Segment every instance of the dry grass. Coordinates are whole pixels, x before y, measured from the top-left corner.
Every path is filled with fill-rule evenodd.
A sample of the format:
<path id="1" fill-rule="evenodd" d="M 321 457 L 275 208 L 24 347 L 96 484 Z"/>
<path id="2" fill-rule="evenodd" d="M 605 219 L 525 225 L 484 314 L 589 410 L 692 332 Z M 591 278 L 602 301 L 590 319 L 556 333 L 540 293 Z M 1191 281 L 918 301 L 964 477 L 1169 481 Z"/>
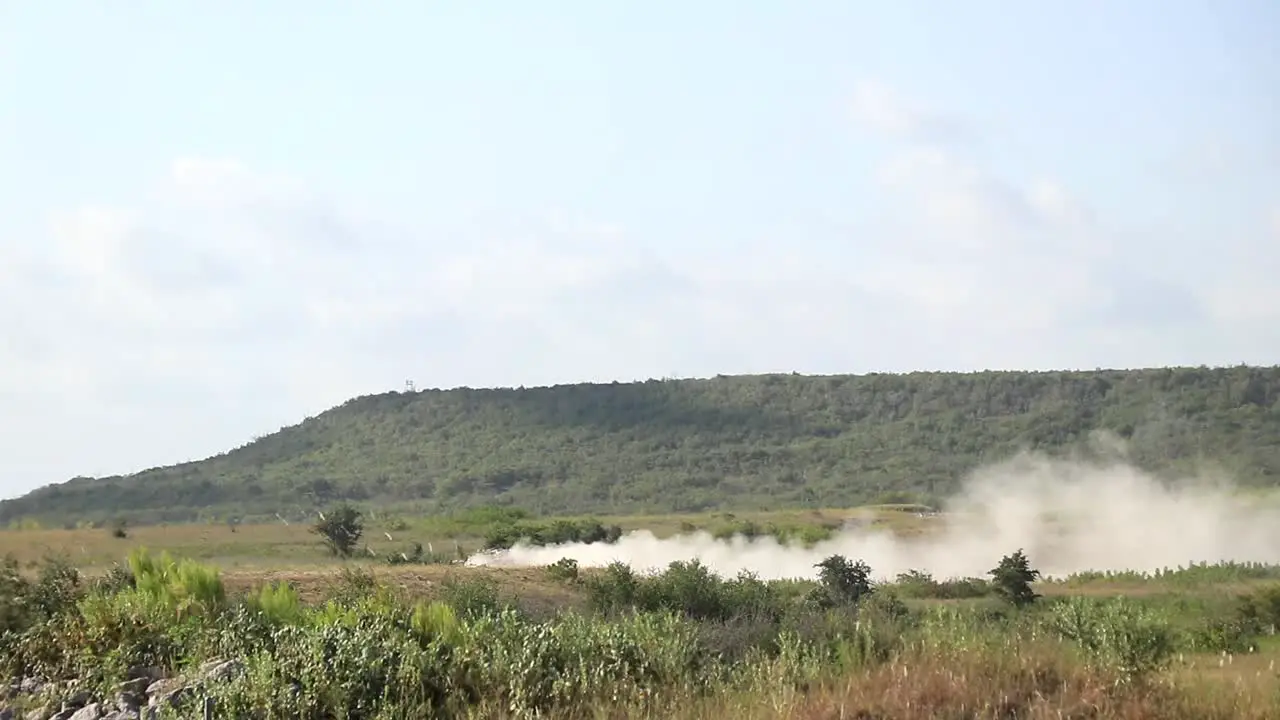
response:
<path id="1" fill-rule="evenodd" d="M 394 590 L 403 597 L 413 599 L 434 599 L 446 582 L 485 579 L 495 582 L 501 595 L 514 601 L 518 600 L 522 606 L 574 608 L 583 606 L 583 596 L 571 586 L 551 580 L 542 568 L 500 568 L 434 565 L 391 566 L 353 563 L 348 566 L 372 572 L 378 582 Z M 224 586 L 232 593 L 244 592 L 271 582 L 285 582 L 294 586 L 304 602 L 314 602 L 322 599 L 341 579 L 341 572 L 331 566 L 306 569 L 235 569 L 222 572 Z"/>
<path id="2" fill-rule="evenodd" d="M 1056 645 L 1019 647 L 1013 652 L 961 652 L 906 657 L 802 690 L 765 682 L 747 691 L 707 698 L 658 698 L 649 707 L 613 707 L 603 703 L 565 717 L 579 718 L 671 718 L 682 720 L 729 718 L 736 720 L 1103 720 L 1274 720 L 1280 712 L 1275 693 L 1243 691 L 1231 683 L 1172 675 L 1137 684 L 1118 683 L 1116 676 L 1081 664 Z M 501 710 L 476 713 L 476 717 L 508 718 Z"/>

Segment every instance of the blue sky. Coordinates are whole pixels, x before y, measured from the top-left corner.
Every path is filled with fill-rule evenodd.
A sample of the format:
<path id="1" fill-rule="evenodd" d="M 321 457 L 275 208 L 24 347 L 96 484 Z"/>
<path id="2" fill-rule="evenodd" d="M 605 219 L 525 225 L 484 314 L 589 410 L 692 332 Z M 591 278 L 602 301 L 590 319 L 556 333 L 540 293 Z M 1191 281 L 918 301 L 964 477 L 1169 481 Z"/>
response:
<path id="1" fill-rule="evenodd" d="M 0 497 L 75 475 L 128 472 L 217 453 L 354 396 L 403 386 L 486 386 L 774 371 L 817 372 L 1276 363 L 1280 344 L 1280 6 L 1262 0 L 1133 2 L 469 3 L 134 2 L 113 5 L 48 0 L 7 3 L 0 16 L 0 348 Z"/>

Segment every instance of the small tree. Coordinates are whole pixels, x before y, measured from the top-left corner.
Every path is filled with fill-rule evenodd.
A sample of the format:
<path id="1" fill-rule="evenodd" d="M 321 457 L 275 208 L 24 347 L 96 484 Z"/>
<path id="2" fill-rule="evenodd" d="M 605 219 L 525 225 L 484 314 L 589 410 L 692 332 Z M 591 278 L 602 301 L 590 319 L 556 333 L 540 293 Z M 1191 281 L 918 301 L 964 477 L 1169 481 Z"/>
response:
<path id="1" fill-rule="evenodd" d="M 998 566 L 989 572 L 993 579 L 995 593 L 1016 607 L 1023 607 L 1031 604 L 1039 597 L 1030 585 L 1041 576 L 1040 571 L 1031 567 L 1028 559 L 1021 548 L 1014 553 L 1003 557 Z"/>
<path id="2" fill-rule="evenodd" d="M 125 539 L 128 537 L 127 520 L 123 518 L 117 518 L 112 522 L 111 532 L 112 536 L 119 539 Z"/>
<path id="3" fill-rule="evenodd" d="M 826 598 L 831 604 L 852 604 L 872 593 L 874 588 L 870 579 L 871 568 L 861 560 L 852 563 L 842 555 L 833 555 L 814 565 L 820 570 L 819 579 Z"/>
<path id="4" fill-rule="evenodd" d="M 319 534 L 332 555 L 345 558 L 352 554 L 363 532 L 362 514 L 351 505 L 343 505 L 325 514 L 321 514 L 320 519 L 312 528 L 312 532 Z"/>

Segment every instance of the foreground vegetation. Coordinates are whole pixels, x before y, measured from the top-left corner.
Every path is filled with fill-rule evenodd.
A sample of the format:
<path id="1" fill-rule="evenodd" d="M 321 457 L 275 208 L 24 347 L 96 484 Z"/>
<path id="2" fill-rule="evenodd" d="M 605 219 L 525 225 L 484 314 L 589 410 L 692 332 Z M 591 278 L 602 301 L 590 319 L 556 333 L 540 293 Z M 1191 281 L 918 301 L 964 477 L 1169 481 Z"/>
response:
<path id="1" fill-rule="evenodd" d="M 951 492 L 967 471 L 1022 449 L 1064 450 L 1084 442 L 1093 431 L 1106 430 L 1127 441 L 1133 462 L 1152 471 L 1189 471 L 1204 463 L 1216 464 L 1244 484 L 1273 485 L 1280 476 L 1280 368 L 1241 367 L 1085 372 L 1000 372 L 812 377 L 780 375 L 522 389 L 424 391 L 366 396 L 208 460 L 113 478 L 83 478 L 39 490 L 23 498 L 0 502 L 0 525 L 30 517 L 48 526 L 126 518 L 131 525 L 230 517 L 299 520 L 339 500 L 432 513 L 496 502 L 548 513 L 638 513 L 846 506 L 888 500 L 925 500 Z"/>
<path id="2" fill-rule="evenodd" d="M 929 718 L 1265 718 L 1280 712 L 1273 637 L 1280 618 L 1280 568 L 1246 565 L 1198 566 L 1153 577 L 1133 574 L 1120 580 L 1179 590 L 1131 597 L 1093 596 L 1080 591 L 1112 580 L 1088 575 L 1032 585 L 1036 573 L 1018 552 L 994 560 L 985 578 L 943 580 L 909 572 L 893 583 L 874 585 L 864 564 L 835 555 L 821 563 L 819 581 L 762 582 L 750 575 L 721 579 L 696 562 L 674 564 L 663 573 L 642 576 L 619 564 L 591 572 L 567 561 L 531 571 L 540 587 L 563 594 L 559 605 L 530 604 L 528 588 L 507 588 L 498 574 L 453 567 L 427 592 L 405 592 L 394 580 L 404 569 L 348 564 L 327 578 L 323 596 L 309 598 L 290 582 L 268 582 L 232 588 L 213 566 L 136 550 L 124 565 L 90 578 L 62 560 L 50 559 L 26 573 L 13 561 L 0 570 L 0 672 L 10 687 L 9 707 L 30 717 L 140 717 L 255 717 L 268 718 L 558 717 Z"/>

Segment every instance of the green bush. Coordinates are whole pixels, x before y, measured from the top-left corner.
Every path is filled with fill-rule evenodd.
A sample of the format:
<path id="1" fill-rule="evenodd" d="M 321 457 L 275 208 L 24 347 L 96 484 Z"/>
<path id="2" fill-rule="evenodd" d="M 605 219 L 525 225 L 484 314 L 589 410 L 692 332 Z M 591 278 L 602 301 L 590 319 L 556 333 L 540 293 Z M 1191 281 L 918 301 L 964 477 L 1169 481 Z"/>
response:
<path id="1" fill-rule="evenodd" d="M 614 525 L 607 526 L 595 520 L 585 520 L 573 521 L 560 519 L 548 523 L 524 521 L 496 524 L 490 527 L 485 535 L 484 544 L 485 549 L 508 549 L 521 542 L 536 546 L 559 545 L 569 543 L 615 543 L 621 538 L 622 532 L 621 527 Z"/>
<path id="2" fill-rule="evenodd" d="M 1135 682 L 1164 669 L 1175 652 L 1244 647 L 1270 631 L 1280 612 L 1280 590 L 1263 587 L 1232 604 L 1225 600 L 1051 598 L 1028 612 L 1004 603 L 903 603 L 912 587 L 934 593 L 941 585 L 922 573 L 906 573 L 893 585 L 873 586 L 867 565 L 834 555 L 822 563 L 819 582 L 766 582 L 749 573 L 722 579 L 698 561 L 673 563 L 661 572 L 638 574 L 620 563 L 579 577 L 590 611 L 540 619 L 504 603 L 493 580 L 460 574 L 444 581 L 435 600 L 408 602 L 359 567 L 344 567 L 329 599 L 309 607 L 288 584 L 269 583 L 238 597 L 227 597 L 215 568 L 137 551 L 117 582 L 84 586 L 63 559 L 50 558 L 30 580 L 11 561 L 0 565 L 0 606 L 12 620 L 0 632 L 0 680 L 36 676 L 54 681 L 76 679 L 95 696 L 109 699 L 132 669 L 146 665 L 189 676 L 212 658 L 238 659 L 239 672 L 199 688 L 193 697 L 210 696 L 214 717 L 398 718 L 663 716 L 705 694 L 772 693 L 771 698 L 833 680 L 853 669 L 887 665 L 895 676 L 920 658 L 992 663 L 1016 657 L 1027 647 L 1076 648 L 1105 679 Z M 199 714 L 199 708 L 182 707 L 179 716 Z M 828 601 L 807 602 L 814 590 Z M 1046 675 L 1046 688 L 1062 680 Z"/>
<path id="3" fill-rule="evenodd" d="M 0 563 L 0 633 L 8 633 L 25 628 L 28 622 L 29 612 L 27 596 L 29 583 L 21 574 L 19 563 L 12 555 L 8 555 Z"/>
<path id="4" fill-rule="evenodd" d="M 258 613 L 270 624 L 285 624 L 296 623 L 302 618 L 303 609 L 300 597 L 295 588 L 286 583 L 274 581 L 260 587 L 246 598 L 245 603 L 248 608 Z"/>
<path id="5" fill-rule="evenodd" d="M 576 582 L 580 577 L 578 562 L 571 558 L 561 558 L 561 559 L 545 567 L 545 571 L 549 577 L 555 580 L 563 582 Z"/>
<path id="6" fill-rule="evenodd" d="M 852 562 L 840 555 L 831 555 L 815 565 L 819 570 L 819 587 L 811 597 L 819 606 L 828 607 L 845 604 L 855 604 L 861 599 L 874 591 L 874 586 L 870 578 L 871 568 L 863 561 Z"/>
<path id="7" fill-rule="evenodd" d="M 941 581 L 935 580 L 930 574 L 915 570 L 897 575 L 893 588 L 903 597 L 919 599 L 946 599 L 950 600 L 979 598 L 992 596 L 995 592 L 991 582 L 981 578 L 958 578 Z"/>
<path id="8" fill-rule="evenodd" d="M 1280 630 L 1280 583 L 1263 587 L 1239 598 L 1235 614 L 1236 618 L 1247 627 L 1256 632 L 1274 635 Z"/>
<path id="9" fill-rule="evenodd" d="M 452 577 L 445 580 L 440 586 L 440 599 L 452 607 L 460 614 L 470 620 L 496 614 L 503 609 L 504 605 L 500 598 L 497 583 L 490 579 L 480 577 L 463 579 Z"/>
<path id="10" fill-rule="evenodd" d="M 335 577 L 331 580 L 326 599 L 335 601 L 344 605 L 350 605 L 358 602 L 374 594 L 378 588 L 377 578 L 370 570 L 356 566 L 345 566 L 339 569 Z"/>
<path id="11" fill-rule="evenodd" d="M 1032 585 L 1041 575 L 1040 571 L 1032 568 L 1023 550 L 1019 549 L 1012 554 L 1002 558 L 997 566 L 988 573 L 992 576 L 992 586 L 997 595 L 1016 607 L 1024 607 L 1036 601 L 1040 596 L 1033 590 Z"/>
<path id="12" fill-rule="evenodd" d="M 145 548 L 138 548 L 129 555 L 128 561 L 134 584 L 133 592 L 157 606 L 180 615 L 194 613 L 215 614 L 223 607 L 226 599 L 225 592 L 217 569 L 188 559 L 174 560 L 166 552 L 154 559 Z"/>
<path id="13" fill-rule="evenodd" d="M 1175 634 L 1169 622 L 1151 609 L 1123 597 L 1101 600 L 1079 597 L 1073 597 L 1056 602 L 1050 620 L 1051 626 L 1063 637 L 1075 642 L 1092 658 L 1112 666 L 1128 678 L 1144 677 L 1165 667 L 1175 652 Z"/>

